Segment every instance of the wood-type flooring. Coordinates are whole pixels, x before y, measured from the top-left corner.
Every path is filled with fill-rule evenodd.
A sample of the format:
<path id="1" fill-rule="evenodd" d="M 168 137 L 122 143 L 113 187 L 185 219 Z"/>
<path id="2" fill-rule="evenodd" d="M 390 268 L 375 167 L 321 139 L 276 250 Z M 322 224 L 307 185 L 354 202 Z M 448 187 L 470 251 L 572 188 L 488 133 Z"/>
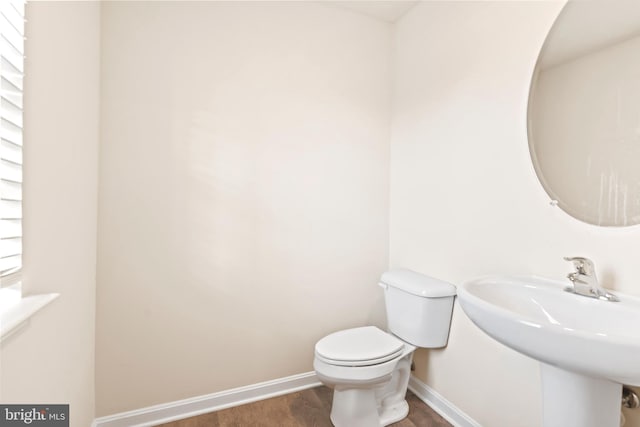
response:
<path id="1" fill-rule="evenodd" d="M 332 427 L 329 415 L 331 406 L 332 390 L 326 387 L 322 386 L 277 397 L 177 421 L 162 424 L 156 427 Z M 391 425 L 395 427 L 453 427 L 412 393 L 408 390 L 407 399 L 410 409 L 408 417 Z"/>

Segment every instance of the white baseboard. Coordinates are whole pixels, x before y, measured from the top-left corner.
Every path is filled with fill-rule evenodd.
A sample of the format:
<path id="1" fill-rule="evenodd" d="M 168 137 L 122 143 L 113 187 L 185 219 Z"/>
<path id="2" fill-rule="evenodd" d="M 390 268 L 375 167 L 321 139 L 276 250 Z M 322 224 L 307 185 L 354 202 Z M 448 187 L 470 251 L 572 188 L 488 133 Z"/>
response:
<path id="1" fill-rule="evenodd" d="M 309 372 L 301 374 L 206 395 L 158 405 L 98 418 L 92 423 L 92 427 L 148 427 L 185 418 L 265 399 L 321 385 L 314 372 Z"/>
<path id="2" fill-rule="evenodd" d="M 409 389 L 418 397 L 455 427 L 483 427 L 475 421 L 445 398 L 427 385 L 414 376 L 411 376 L 409 383 Z"/>
<path id="3" fill-rule="evenodd" d="M 158 405 L 98 418 L 92 423 L 92 427 L 148 427 L 245 404 L 322 385 L 313 371 L 301 374 L 215 393 Z M 483 427 L 476 422 L 441 395 L 412 375 L 409 384 L 409 389 L 418 397 L 438 413 L 455 427 Z"/>

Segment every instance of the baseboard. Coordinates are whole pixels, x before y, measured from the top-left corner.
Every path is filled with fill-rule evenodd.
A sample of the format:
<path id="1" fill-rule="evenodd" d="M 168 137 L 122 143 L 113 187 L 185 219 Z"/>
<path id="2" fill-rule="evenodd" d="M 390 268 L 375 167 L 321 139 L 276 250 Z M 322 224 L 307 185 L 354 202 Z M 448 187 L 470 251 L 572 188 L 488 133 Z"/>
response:
<path id="1" fill-rule="evenodd" d="M 148 427 L 185 418 L 265 399 L 321 385 L 314 372 L 310 372 L 296 375 L 202 396 L 182 400 L 98 418 L 92 423 L 92 427 Z"/>
<path id="2" fill-rule="evenodd" d="M 483 427 L 475 421 L 445 398 L 416 377 L 412 375 L 409 382 L 409 389 L 418 397 L 455 427 Z"/>
<path id="3" fill-rule="evenodd" d="M 322 385 L 313 371 L 301 374 L 215 393 L 158 405 L 98 418 L 92 423 L 92 427 L 149 427 L 210 412 L 241 405 Z M 409 389 L 418 397 L 455 427 L 483 427 L 434 390 L 413 375 L 409 383 Z"/>

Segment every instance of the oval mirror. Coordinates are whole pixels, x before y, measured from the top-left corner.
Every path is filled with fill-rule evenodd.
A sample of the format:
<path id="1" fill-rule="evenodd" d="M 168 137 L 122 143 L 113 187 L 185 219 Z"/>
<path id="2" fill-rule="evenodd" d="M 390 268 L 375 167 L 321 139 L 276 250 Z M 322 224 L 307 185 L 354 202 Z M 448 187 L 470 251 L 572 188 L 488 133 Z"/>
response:
<path id="1" fill-rule="evenodd" d="M 528 112 L 528 131 L 530 152 L 538 178 L 554 203 L 577 219 L 593 224 L 607 226 L 626 226 L 640 223 L 640 0 L 578 0 L 568 2 L 559 15 L 548 35 L 541 51 L 532 80 Z"/>

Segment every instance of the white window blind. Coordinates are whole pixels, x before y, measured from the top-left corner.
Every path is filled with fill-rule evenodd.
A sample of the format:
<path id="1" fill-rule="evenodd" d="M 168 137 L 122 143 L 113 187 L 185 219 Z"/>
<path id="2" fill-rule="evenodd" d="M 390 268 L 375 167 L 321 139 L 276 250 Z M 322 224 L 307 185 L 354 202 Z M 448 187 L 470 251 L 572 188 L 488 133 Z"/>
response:
<path id="1" fill-rule="evenodd" d="M 23 134 L 23 94 L 24 50 L 24 14 L 25 4 L 24 0 L 0 0 L 0 150 L 0 284 L 9 286 L 16 278 L 22 266 L 22 156 Z"/>

